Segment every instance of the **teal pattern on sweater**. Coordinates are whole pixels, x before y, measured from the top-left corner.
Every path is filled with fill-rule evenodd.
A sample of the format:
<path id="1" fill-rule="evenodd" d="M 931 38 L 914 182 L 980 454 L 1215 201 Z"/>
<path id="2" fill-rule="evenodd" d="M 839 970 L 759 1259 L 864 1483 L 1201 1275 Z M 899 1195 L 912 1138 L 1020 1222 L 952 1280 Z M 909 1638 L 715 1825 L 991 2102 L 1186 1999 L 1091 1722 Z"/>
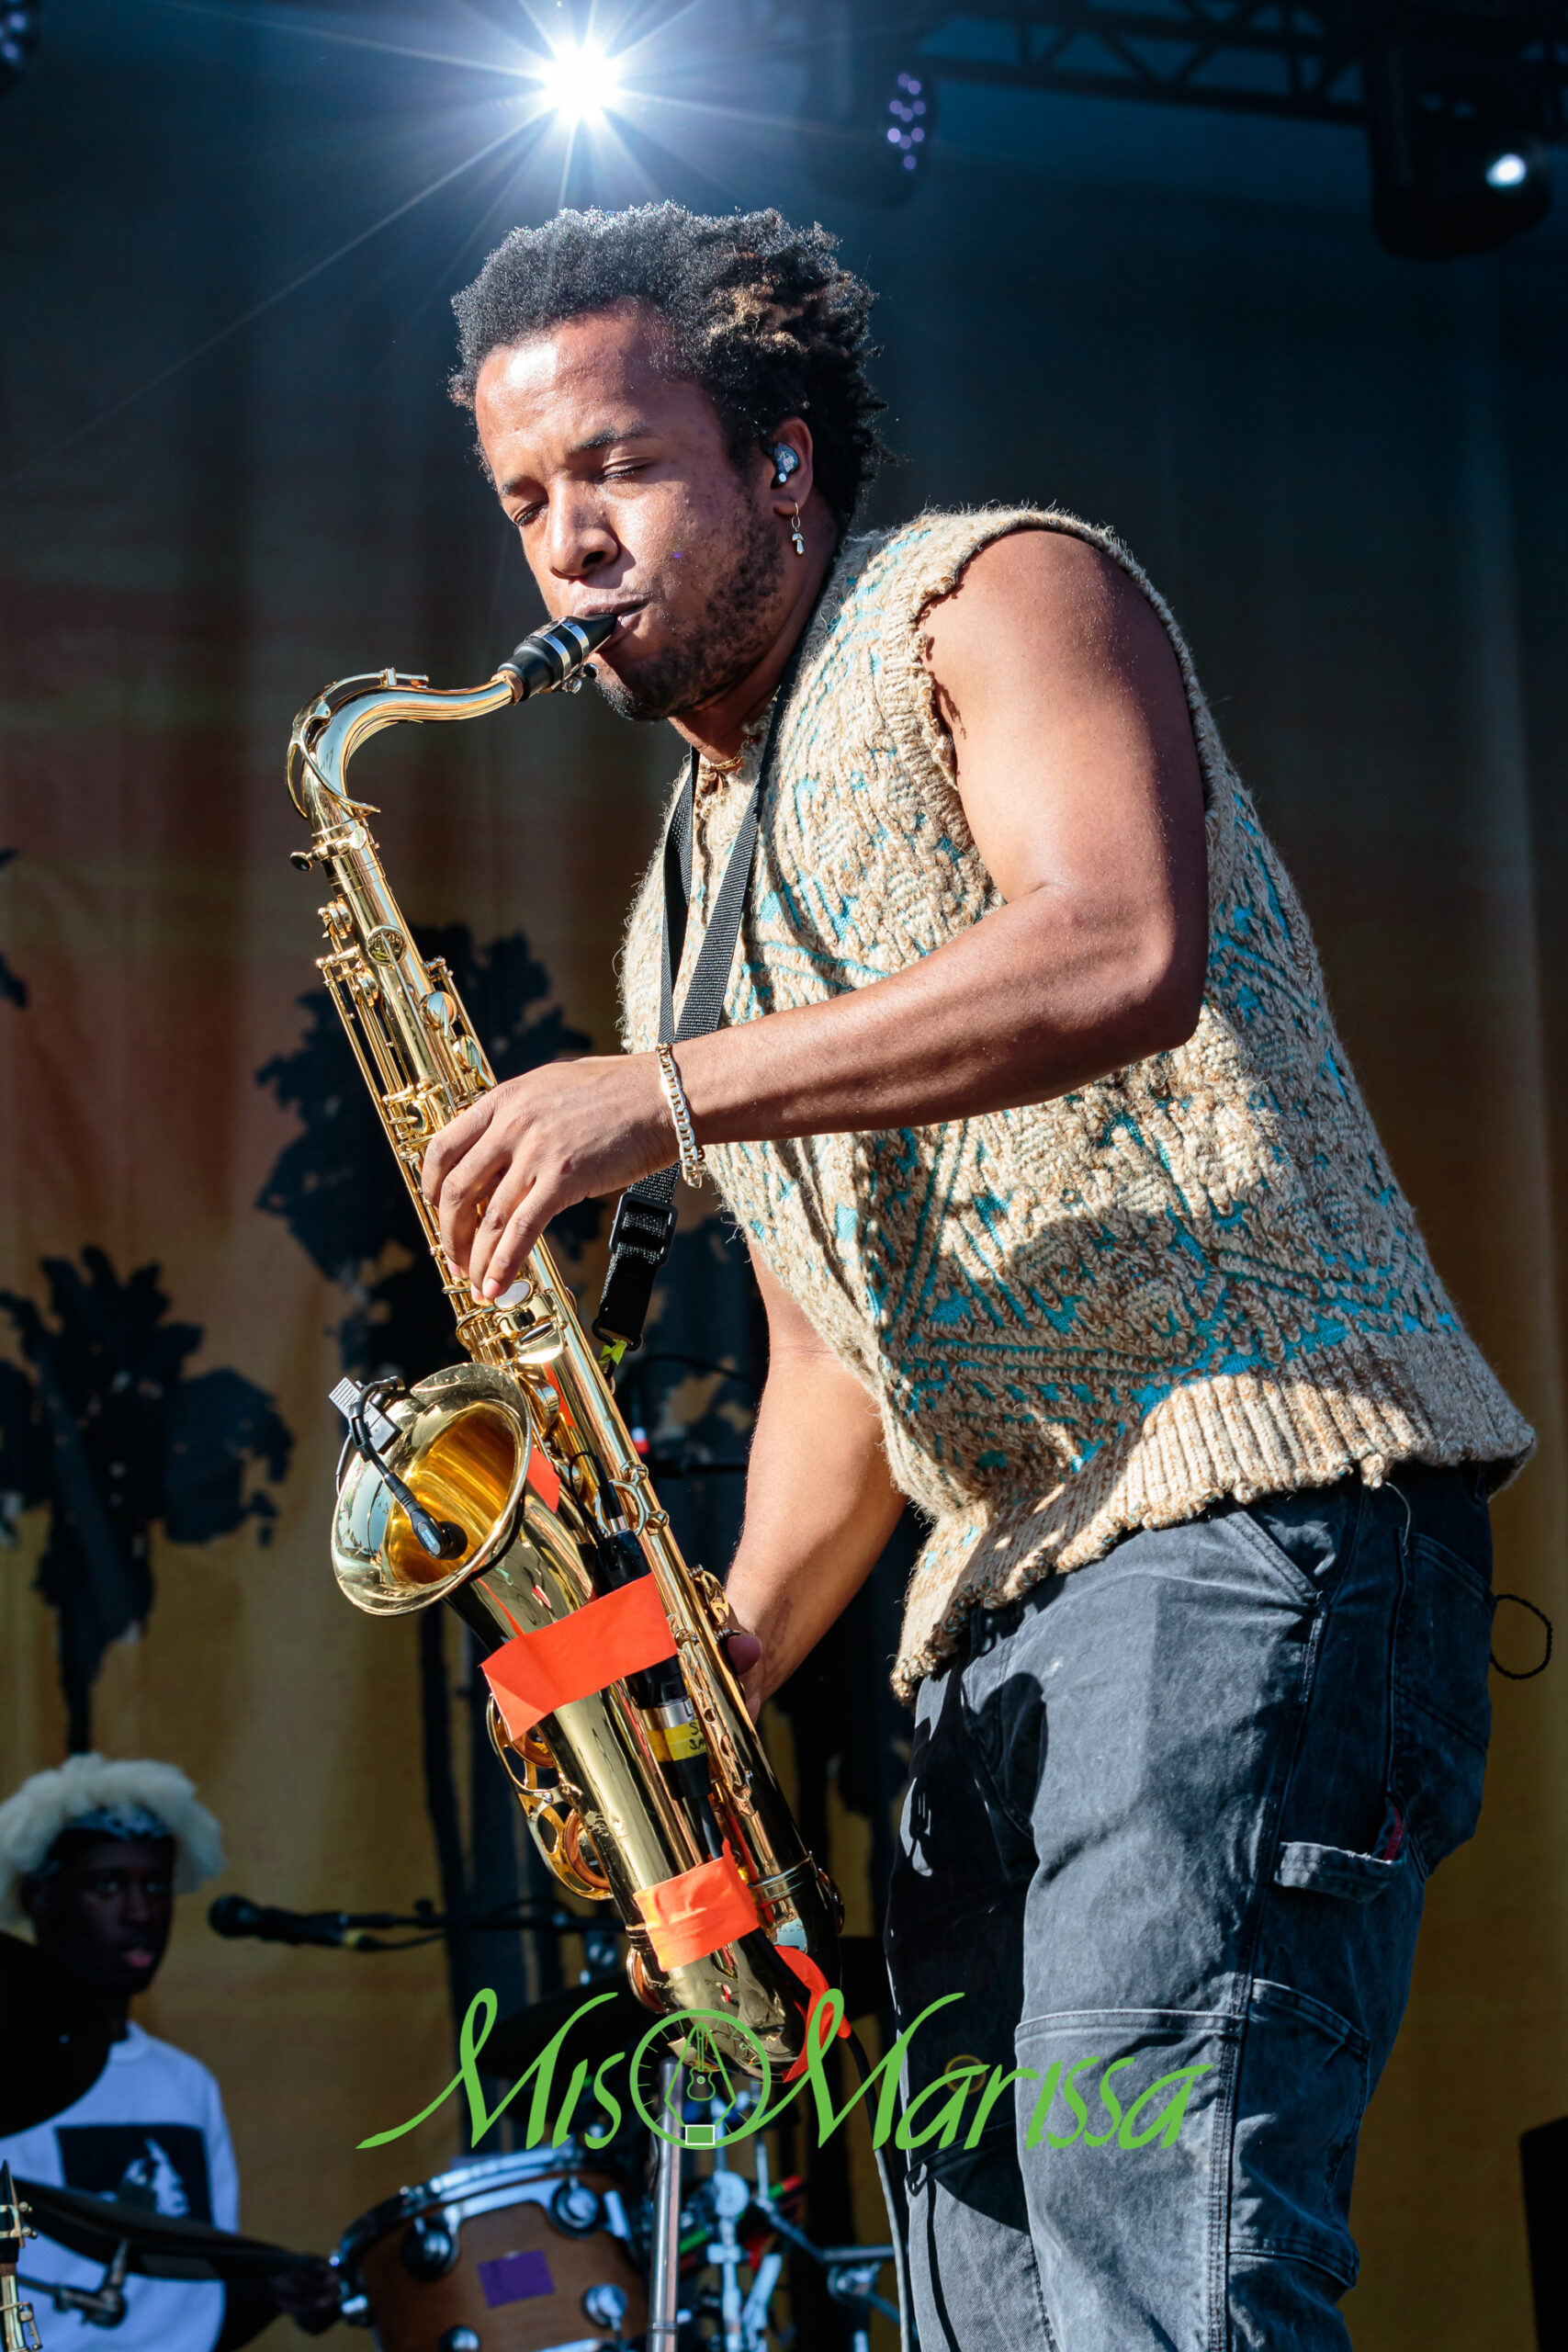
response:
<path id="1" fill-rule="evenodd" d="M 1201 1017 L 1190 1042 L 1049 1103 L 924 1129 L 708 1148 L 724 1198 L 761 1257 L 878 1400 L 894 1476 L 933 1523 L 910 1589 L 896 1681 L 906 1690 L 951 1649 L 970 1607 L 1010 1600 L 1038 1575 L 1084 1565 L 1133 1528 L 1177 1523 L 1214 1502 L 1331 1482 L 1355 1467 L 1375 1483 L 1399 1460 L 1518 1462 L 1532 1437 L 1456 1317 L 1374 1131 L 1330 1017 L 1316 953 L 1298 899 L 1221 746 L 1184 643 L 1164 603 L 1114 537 L 1057 512 L 1020 509 L 924 516 L 902 529 L 852 539 L 840 554 L 781 733 L 726 1018 L 735 1023 L 869 985 L 931 951 L 1000 902 L 970 835 L 919 647 L 922 616 L 989 539 L 1019 526 L 1070 530 L 1124 566 L 1159 612 L 1181 663 L 1205 782 L 1212 936 Z M 632 914 L 625 968 L 626 1042 L 643 1047 L 657 1033 L 658 901 L 652 871 Z M 739 780 L 702 805 L 684 986 L 744 793 Z"/>

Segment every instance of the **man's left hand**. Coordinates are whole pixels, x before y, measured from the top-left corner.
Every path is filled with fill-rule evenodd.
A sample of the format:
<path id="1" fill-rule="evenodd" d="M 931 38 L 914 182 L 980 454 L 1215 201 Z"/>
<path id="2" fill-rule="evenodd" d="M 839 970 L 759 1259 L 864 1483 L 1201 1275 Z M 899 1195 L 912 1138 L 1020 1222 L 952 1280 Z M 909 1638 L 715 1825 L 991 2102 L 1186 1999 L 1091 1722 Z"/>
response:
<path id="1" fill-rule="evenodd" d="M 673 1126 L 652 1053 L 548 1064 L 495 1087 L 443 1130 L 427 1149 L 421 1172 L 424 1197 L 439 1213 L 442 1248 L 455 1272 L 468 1278 L 476 1297 L 494 1299 L 513 1281 L 551 1218 L 582 1200 L 619 1191 L 675 1159 Z"/>

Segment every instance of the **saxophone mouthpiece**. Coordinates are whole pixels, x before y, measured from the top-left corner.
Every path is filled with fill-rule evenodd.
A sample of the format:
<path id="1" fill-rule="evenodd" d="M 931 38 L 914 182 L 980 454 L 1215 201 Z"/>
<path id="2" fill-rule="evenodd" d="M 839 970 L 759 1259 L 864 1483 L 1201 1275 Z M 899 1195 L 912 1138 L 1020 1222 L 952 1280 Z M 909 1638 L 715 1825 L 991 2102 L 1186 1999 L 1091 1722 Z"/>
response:
<path id="1" fill-rule="evenodd" d="M 549 692 L 576 683 L 592 654 L 609 639 L 617 626 L 618 615 L 603 614 L 581 619 L 562 618 L 525 637 L 500 667 L 498 673 L 511 675 L 514 701 L 523 701 L 536 694 Z"/>

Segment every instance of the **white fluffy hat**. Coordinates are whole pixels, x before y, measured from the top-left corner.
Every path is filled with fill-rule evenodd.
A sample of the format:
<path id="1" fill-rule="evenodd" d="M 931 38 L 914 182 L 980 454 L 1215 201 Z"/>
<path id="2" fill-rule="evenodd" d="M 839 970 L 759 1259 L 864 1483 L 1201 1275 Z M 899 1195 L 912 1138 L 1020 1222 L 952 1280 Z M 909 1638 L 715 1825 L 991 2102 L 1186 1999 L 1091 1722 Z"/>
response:
<path id="1" fill-rule="evenodd" d="M 106 1836 L 168 1836 L 176 1842 L 175 1890 L 189 1893 L 226 1868 L 219 1823 L 197 1801 L 193 1782 L 176 1766 L 151 1759 L 114 1759 L 93 1753 L 70 1756 L 62 1766 L 32 1775 L 0 1808 L 0 1928 L 21 1926 L 26 1917 L 18 1899 L 20 1883 L 39 1871 L 57 1838 L 72 1826 L 101 1827 Z"/>

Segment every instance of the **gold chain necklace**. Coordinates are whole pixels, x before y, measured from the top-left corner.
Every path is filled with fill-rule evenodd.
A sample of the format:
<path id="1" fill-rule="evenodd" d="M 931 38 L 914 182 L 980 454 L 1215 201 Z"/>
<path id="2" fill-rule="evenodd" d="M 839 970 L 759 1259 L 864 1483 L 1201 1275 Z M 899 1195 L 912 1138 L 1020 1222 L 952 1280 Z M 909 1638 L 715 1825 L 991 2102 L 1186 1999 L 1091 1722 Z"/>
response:
<path id="1" fill-rule="evenodd" d="M 705 752 L 699 753 L 698 769 L 698 788 L 705 793 L 714 791 L 739 772 L 745 762 L 748 746 L 743 743 L 742 748 L 734 754 L 722 759 L 715 758 Z"/>

